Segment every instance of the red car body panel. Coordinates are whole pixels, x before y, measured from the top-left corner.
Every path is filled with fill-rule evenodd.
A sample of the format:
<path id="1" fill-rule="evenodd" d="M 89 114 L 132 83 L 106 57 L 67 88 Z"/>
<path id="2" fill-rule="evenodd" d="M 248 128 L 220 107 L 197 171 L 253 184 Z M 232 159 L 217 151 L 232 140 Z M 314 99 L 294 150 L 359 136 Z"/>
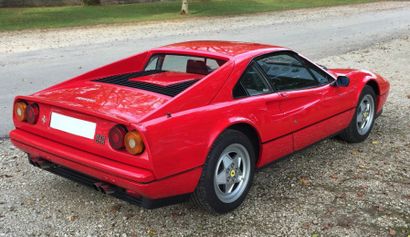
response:
<path id="1" fill-rule="evenodd" d="M 34 125 L 17 121 L 15 114 L 13 118 L 16 129 L 10 132 L 11 141 L 18 147 L 29 154 L 31 158 L 40 157 L 71 169 L 125 189 L 129 194 L 155 199 L 190 193 L 194 191 L 209 151 L 216 138 L 226 129 L 233 126 L 247 126 L 255 132 L 254 140 L 258 142 L 259 148 L 257 167 L 261 167 L 275 160 L 341 131 L 346 128 L 352 119 L 361 90 L 366 85 L 371 85 L 377 88 L 377 112 L 381 112 L 389 91 L 389 83 L 379 75 L 366 71 L 350 69 L 331 69 L 326 72 L 333 77 L 344 74 L 350 78 L 350 85 L 346 87 L 336 87 L 329 84 L 316 88 L 274 93 L 240 99 L 232 98 L 232 90 L 251 60 L 258 56 L 269 53 L 290 50 L 280 47 L 260 44 L 216 41 L 195 41 L 176 44 L 154 49 L 102 67 L 28 96 L 17 96 L 16 101 L 21 100 L 38 103 L 40 107 L 39 121 Z M 199 79 L 195 84 L 174 97 L 143 90 L 116 85 L 94 82 L 99 78 L 144 70 L 149 58 L 155 54 L 175 54 L 214 58 L 225 62 L 220 68 L 207 75 L 169 72 L 135 78 L 131 81 L 148 82 L 162 86 Z M 101 144 L 92 139 L 88 139 L 54 129 L 49 126 L 52 112 L 96 123 L 96 134 L 107 137 L 111 128 L 118 124 L 122 124 L 130 130 L 135 129 L 140 132 L 145 146 L 144 152 L 137 156 L 113 149 L 108 142 Z"/>
<path id="2" fill-rule="evenodd" d="M 196 79 L 201 79 L 205 76 L 201 75 L 188 73 L 174 72 L 164 72 L 162 73 L 139 77 L 135 78 L 131 78 L 130 81 L 149 82 L 153 84 L 164 86 L 168 86 L 173 84 L 175 83 L 179 83 L 189 81 Z"/>

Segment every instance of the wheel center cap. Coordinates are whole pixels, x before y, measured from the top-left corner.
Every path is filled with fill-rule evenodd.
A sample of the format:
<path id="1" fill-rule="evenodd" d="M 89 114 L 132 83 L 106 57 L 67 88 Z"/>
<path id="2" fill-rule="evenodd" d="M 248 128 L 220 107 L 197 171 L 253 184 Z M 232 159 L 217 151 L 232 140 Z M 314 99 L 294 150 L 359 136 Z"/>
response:
<path id="1" fill-rule="evenodd" d="M 236 174 L 235 170 L 233 169 L 231 169 L 230 174 L 231 177 L 234 177 Z"/>

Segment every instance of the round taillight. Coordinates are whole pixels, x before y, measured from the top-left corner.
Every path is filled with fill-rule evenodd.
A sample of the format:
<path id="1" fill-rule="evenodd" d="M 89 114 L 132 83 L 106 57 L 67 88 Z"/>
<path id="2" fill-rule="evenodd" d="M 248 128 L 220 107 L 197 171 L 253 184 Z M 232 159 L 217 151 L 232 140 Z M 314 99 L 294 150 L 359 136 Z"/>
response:
<path id="1" fill-rule="evenodd" d="M 124 143 L 126 149 L 129 153 L 134 155 L 142 153 L 144 150 L 144 144 L 141 136 L 136 130 L 128 132 L 125 136 Z"/>
<path id="2" fill-rule="evenodd" d="M 117 150 L 123 149 L 124 147 L 124 138 L 127 132 L 126 128 L 120 125 L 118 125 L 114 127 L 109 131 L 109 140 L 111 147 Z"/>
<path id="3" fill-rule="evenodd" d="M 35 124 L 37 122 L 39 115 L 39 106 L 37 104 L 33 103 L 34 104 L 29 104 L 26 108 L 26 121 L 31 124 Z"/>
<path id="4" fill-rule="evenodd" d="M 26 121 L 26 113 L 27 103 L 25 102 L 17 102 L 14 107 L 15 115 L 18 121 L 22 122 Z"/>

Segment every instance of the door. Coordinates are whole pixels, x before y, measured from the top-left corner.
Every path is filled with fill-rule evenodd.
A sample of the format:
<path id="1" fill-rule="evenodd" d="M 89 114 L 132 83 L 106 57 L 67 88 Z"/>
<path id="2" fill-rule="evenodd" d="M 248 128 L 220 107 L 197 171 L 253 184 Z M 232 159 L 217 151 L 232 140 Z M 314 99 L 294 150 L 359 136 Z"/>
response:
<path id="1" fill-rule="evenodd" d="M 258 167 L 263 165 L 288 154 L 293 151 L 293 140 L 292 135 L 288 133 L 289 120 L 284 120 L 284 116 L 279 104 L 285 99 L 282 95 L 274 92 L 260 69 L 255 62 L 252 62 L 245 71 L 235 85 L 233 91 L 233 97 L 239 105 L 246 105 L 237 110 L 242 112 L 244 117 L 248 117 L 255 122 L 259 131 L 263 148 L 262 156 L 259 160 Z"/>
<path id="2" fill-rule="evenodd" d="M 324 95 L 328 93 L 329 85 L 334 79 L 330 76 L 323 72 L 315 70 L 302 58 L 295 53 L 287 51 L 285 52 L 280 52 L 258 58 L 256 61 L 265 74 L 270 85 L 275 90 L 284 98 L 279 105 L 284 115 L 284 119 L 288 121 L 287 133 L 293 134 L 293 150 L 299 150 L 313 143 L 330 135 L 330 130 L 323 128 L 323 122 L 330 116 L 323 103 Z M 323 73 L 325 76 L 318 77 Z"/>

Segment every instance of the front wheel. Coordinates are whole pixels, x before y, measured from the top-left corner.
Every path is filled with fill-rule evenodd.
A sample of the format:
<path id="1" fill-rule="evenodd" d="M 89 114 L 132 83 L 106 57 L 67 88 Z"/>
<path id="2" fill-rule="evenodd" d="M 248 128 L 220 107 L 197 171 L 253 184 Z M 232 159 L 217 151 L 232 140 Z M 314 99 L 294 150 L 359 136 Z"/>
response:
<path id="1" fill-rule="evenodd" d="M 198 185 L 193 195 L 193 201 L 199 206 L 211 212 L 222 213 L 228 212 L 238 207 L 244 200 L 251 186 L 254 174 L 255 164 L 255 153 L 252 144 L 247 136 L 240 132 L 235 130 L 227 130 L 218 137 L 211 149 L 208 155 L 207 160 L 203 168 L 202 174 Z"/>
<path id="2" fill-rule="evenodd" d="M 369 135 L 373 127 L 376 113 L 376 95 L 372 87 L 368 86 L 365 86 L 362 91 L 359 100 L 358 104 L 356 108 L 356 112 L 352 119 L 352 120 L 348 128 L 345 129 L 339 136 L 345 141 L 355 143 L 364 141 Z"/>

